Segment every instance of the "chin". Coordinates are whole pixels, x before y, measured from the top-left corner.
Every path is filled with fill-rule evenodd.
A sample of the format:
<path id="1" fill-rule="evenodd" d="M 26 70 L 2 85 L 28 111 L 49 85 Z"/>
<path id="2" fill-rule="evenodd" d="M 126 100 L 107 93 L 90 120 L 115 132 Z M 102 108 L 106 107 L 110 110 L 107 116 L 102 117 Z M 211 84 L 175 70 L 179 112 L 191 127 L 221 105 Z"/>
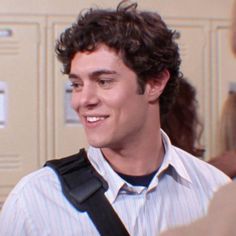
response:
<path id="1" fill-rule="evenodd" d="M 90 146 L 97 148 L 103 148 L 105 146 L 95 143 L 89 143 Z"/>
<path id="2" fill-rule="evenodd" d="M 89 139 L 91 140 L 88 139 L 88 141 L 89 145 L 90 145 L 96 148 L 102 148 L 106 147 L 106 145 L 103 141 L 102 143 L 101 140 L 97 141 L 98 140 L 93 140 Z"/>
<path id="3" fill-rule="evenodd" d="M 106 138 L 101 137 L 102 135 L 98 136 L 94 137 L 96 136 L 91 137 L 93 136 L 87 136 L 87 140 L 89 145 L 94 147 L 97 148 L 112 148 L 118 145 L 117 144 L 114 140 L 111 140 L 111 138 Z"/>

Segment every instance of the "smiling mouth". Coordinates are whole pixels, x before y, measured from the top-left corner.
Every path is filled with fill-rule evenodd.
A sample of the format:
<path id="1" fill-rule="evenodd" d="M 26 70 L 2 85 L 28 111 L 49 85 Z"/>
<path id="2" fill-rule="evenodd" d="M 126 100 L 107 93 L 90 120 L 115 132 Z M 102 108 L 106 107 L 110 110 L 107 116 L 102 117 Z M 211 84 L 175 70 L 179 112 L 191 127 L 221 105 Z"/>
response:
<path id="1" fill-rule="evenodd" d="M 108 116 L 86 116 L 85 118 L 88 123 L 94 123 L 105 120 Z"/>

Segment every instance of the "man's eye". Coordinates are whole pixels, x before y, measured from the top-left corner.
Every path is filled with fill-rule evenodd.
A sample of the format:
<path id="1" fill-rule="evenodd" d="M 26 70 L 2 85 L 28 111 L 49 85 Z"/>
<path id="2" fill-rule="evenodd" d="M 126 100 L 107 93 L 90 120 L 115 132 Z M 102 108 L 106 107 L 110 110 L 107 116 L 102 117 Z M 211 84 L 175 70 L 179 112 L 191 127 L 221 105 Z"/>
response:
<path id="1" fill-rule="evenodd" d="M 111 87 L 111 85 L 113 81 L 112 79 L 100 79 L 99 78 L 98 83 L 101 87 L 107 88 Z"/>
<path id="2" fill-rule="evenodd" d="M 70 86 L 73 88 L 77 88 L 81 86 L 79 83 L 73 82 L 72 82 Z"/>

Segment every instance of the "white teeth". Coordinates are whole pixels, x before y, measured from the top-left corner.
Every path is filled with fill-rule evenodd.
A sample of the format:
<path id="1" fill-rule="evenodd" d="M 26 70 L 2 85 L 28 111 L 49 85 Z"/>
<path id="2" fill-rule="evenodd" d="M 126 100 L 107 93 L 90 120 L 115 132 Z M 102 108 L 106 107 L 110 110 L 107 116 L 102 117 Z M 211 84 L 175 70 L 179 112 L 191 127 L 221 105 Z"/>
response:
<path id="1" fill-rule="evenodd" d="M 106 118 L 102 117 L 87 117 L 87 121 L 90 122 L 96 122 L 100 120 L 104 120 Z"/>

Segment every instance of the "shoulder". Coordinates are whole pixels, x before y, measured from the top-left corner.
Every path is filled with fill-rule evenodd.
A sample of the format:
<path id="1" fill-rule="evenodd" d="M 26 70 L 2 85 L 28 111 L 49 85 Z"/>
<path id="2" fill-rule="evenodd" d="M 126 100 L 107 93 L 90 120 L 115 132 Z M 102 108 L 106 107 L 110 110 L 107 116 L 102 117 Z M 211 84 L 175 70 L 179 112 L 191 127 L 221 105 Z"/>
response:
<path id="1" fill-rule="evenodd" d="M 211 192 L 216 190 L 221 186 L 231 181 L 230 178 L 221 171 L 208 163 L 200 159 L 181 149 L 172 145 L 167 135 L 162 131 L 162 137 L 166 152 L 165 156 L 169 161 L 178 173 L 186 178 L 190 182 L 192 182 L 193 186 L 198 189 L 200 188 L 207 192 Z"/>
<path id="2" fill-rule="evenodd" d="M 173 147 L 173 149 L 176 154 L 183 164 L 190 178 L 196 182 L 205 183 L 212 186 L 214 189 L 214 186 L 218 188 L 220 186 L 231 181 L 230 178 L 221 171 L 212 165 L 190 154 L 179 148 L 175 147 Z"/>
<path id="3" fill-rule="evenodd" d="M 10 232 L 14 229 L 8 225 L 3 222 L 11 222 L 20 226 L 13 232 L 20 232 L 24 234 L 23 232 L 28 231 L 35 230 L 37 224 L 36 222 L 40 221 L 40 212 L 47 212 L 48 205 L 50 206 L 49 202 L 53 202 L 54 199 L 61 198 L 62 193 L 59 181 L 55 173 L 48 167 L 43 168 L 29 174 L 21 179 L 12 190 L 4 203 L 1 211 L 0 220 L 0 232 L 4 231 Z"/>
<path id="4" fill-rule="evenodd" d="M 12 190 L 9 195 L 8 198 L 9 199 L 17 201 L 25 197 L 29 196 L 34 197 L 32 196 L 37 195 L 41 194 L 42 195 L 47 193 L 45 192 L 51 191 L 56 189 L 60 191 L 60 183 L 58 178 L 56 174 L 51 168 L 47 167 L 44 167 L 27 175 L 22 178 L 16 185 Z"/>

